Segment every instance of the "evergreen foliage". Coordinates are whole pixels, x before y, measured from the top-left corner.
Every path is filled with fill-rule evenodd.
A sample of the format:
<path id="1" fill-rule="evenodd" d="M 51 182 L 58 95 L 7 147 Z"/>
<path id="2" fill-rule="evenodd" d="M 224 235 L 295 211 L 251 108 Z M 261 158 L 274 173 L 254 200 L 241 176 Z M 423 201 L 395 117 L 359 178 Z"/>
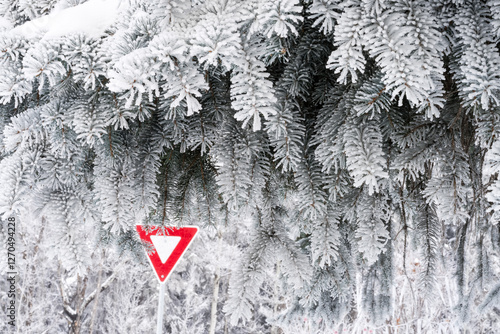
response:
<path id="1" fill-rule="evenodd" d="M 48 14 L 98 0 L 0 0 L 5 25 L 0 25 L 0 206 L 1 217 L 19 216 L 22 261 L 20 326 L 25 333 L 54 332 L 144 333 L 153 331 L 156 283 L 151 277 L 134 225 L 199 225 L 202 233 L 188 260 L 172 275 L 167 300 L 170 311 L 164 327 L 174 333 L 203 333 L 210 327 L 221 333 L 322 333 L 340 331 L 458 332 L 481 325 L 485 333 L 500 332 L 500 176 L 500 1 L 396 0 L 121 0 L 118 20 L 96 36 L 84 33 L 23 34 L 26 25 Z"/>

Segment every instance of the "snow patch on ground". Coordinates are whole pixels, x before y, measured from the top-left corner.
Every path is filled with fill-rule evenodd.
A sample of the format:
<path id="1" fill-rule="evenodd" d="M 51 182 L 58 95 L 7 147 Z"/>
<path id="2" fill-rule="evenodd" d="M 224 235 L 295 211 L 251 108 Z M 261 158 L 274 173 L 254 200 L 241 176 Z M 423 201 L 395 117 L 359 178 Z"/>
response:
<path id="1" fill-rule="evenodd" d="M 11 30 L 12 34 L 22 35 L 28 37 L 34 37 L 42 35 L 44 39 L 53 38 L 76 33 L 82 33 L 88 36 L 97 38 L 103 35 L 105 30 L 115 22 L 118 16 L 119 11 L 127 5 L 127 1 L 117 0 L 90 0 L 82 4 L 76 6 L 58 10 L 50 14 L 25 23 Z"/>

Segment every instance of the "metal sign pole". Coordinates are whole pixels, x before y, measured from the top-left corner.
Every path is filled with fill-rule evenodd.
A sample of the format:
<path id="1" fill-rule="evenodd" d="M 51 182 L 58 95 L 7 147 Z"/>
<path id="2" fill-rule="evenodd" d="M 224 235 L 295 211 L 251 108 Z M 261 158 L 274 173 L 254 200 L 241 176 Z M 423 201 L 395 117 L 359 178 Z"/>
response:
<path id="1" fill-rule="evenodd" d="M 166 283 L 160 283 L 159 300 L 158 308 L 157 323 L 157 334 L 162 334 L 163 323 L 164 303 L 165 287 Z"/>

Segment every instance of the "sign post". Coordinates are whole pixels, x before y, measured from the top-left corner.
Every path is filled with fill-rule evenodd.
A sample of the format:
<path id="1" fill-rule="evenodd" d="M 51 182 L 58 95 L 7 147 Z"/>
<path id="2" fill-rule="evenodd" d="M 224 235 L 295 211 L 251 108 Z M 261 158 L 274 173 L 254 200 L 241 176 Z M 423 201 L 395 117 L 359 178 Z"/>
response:
<path id="1" fill-rule="evenodd" d="M 165 287 L 166 283 L 160 283 L 159 300 L 158 308 L 157 323 L 157 329 L 156 334 L 161 334 L 162 332 L 163 323 L 164 303 Z"/>
<path id="2" fill-rule="evenodd" d="M 193 226 L 181 227 L 166 227 L 150 226 L 146 227 L 138 224 L 136 228 L 141 240 L 146 243 L 146 252 L 149 260 L 155 272 L 160 284 L 157 324 L 157 334 L 162 334 L 164 306 L 165 284 L 166 280 L 175 267 L 178 262 L 185 252 L 198 232 L 198 228 Z"/>

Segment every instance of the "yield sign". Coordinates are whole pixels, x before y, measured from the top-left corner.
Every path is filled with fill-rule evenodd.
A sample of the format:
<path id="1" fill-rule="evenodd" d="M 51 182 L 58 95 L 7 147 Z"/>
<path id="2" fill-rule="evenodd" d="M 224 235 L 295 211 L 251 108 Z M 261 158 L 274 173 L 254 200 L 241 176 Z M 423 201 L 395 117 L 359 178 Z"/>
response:
<path id="1" fill-rule="evenodd" d="M 149 259 L 156 273 L 160 283 L 164 283 L 188 247 L 198 231 L 198 227 L 172 227 L 160 228 L 156 226 L 150 226 L 144 229 L 142 225 L 137 225 L 136 228 L 141 239 L 152 245 L 152 251 L 147 253 Z"/>

